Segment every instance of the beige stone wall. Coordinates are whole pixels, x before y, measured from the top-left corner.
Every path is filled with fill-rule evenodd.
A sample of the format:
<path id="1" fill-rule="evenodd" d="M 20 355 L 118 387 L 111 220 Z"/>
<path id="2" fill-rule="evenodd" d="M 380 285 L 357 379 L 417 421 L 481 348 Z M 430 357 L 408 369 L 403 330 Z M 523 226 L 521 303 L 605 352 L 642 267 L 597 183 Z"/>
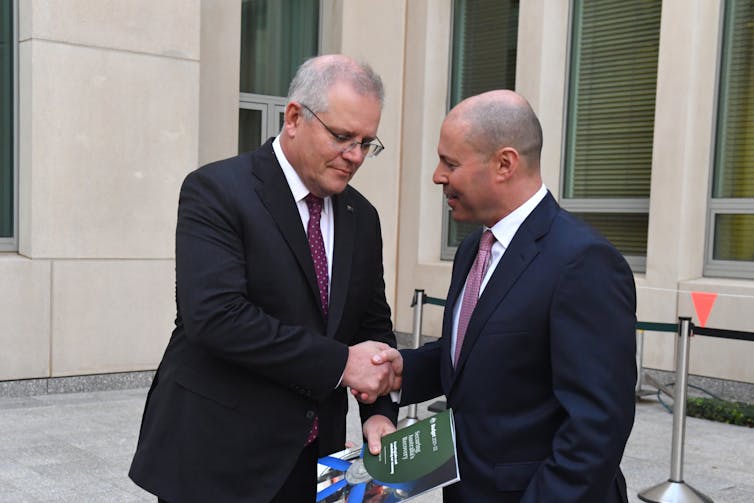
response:
<path id="1" fill-rule="evenodd" d="M 201 2 L 184 0 L 109 2 L 94 0 L 47 1 L 31 0 L 19 2 L 19 185 L 19 254 L 3 254 L 1 263 L 4 291 L 15 293 L 2 304 L 3 331 L 0 337 L 0 379 L 11 379 L 149 369 L 154 368 L 169 337 L 173 316 L 173 239 L 178 188 L 184 174 L 197 165 Z"/>
<path id="2" fill-rule="evenodd" d="M 199 132 L 198 159 L 199 165 L 236 155 L 238 150 L 238 119 L 239 115 L 240 69 L 241 1 L 201 0 L 201 10 Z"/>
<path id="3" fill-rule="evenodd" d="M 0 380 L 154 369 L 173 327 L 173 251 L 175 216 L 179 184 L 187 172 L 204 163 L 237 153 L 240 0 L 131 0 L 127 2 L 19 0 L 20 43 L 19 253 L 0 253 L 0 273 L 7 296 L 1 304 Z M 369 62 L 385 80 L 386 100 L 379 135 L 387 149 L 379 158 L 367 160 L 353 182 L 378 208 L 382 219 L 387 292 L 397 330 L 411 332 L 413 318 L 411 301 L 415 287 L 442 299 L 446 294 L 452 263 L 440 260 L 443 200 L 440 188 L 431 183 L 440 125 L 447 108 L 452 0 L 384 0 L 378 7 L 370 0 L 323 0 L 321 52 L 342 52 Z M 678 316 L 695 316 L 689 292 L 707 291 L 719 294 L 707 324 L 712 327 L 754 331 L 754 281 L 703 278 L 704 250 L 713 136 L 721 0 L 665 0 L 663 4 L 646 274 L 636 274 L 640 321 L 675 322 Z M 516 90 L 528 97 L 541 119 L 545 135 L 543 174 L 546 185 L 558 196 L 563 150 L 569 27 L 569 2 L 530 0 L 521 3 Z M 754 382 L 753 343 L 696 337 L 691 345 L 691 373 Z M 667 370 L 674 368 L 674 334 L 646 333 L 644 365 Z M 424 309 L 424 334 L 440 334 L 442 309 L 428 304 Z"/>
<path id="4" fill-rule="evenodd" d="M 385 91 L 385 99 L 378 135 L 386 148 L 377 158 L 367 159 L 356 174 L 352 184 L 379 209 L 382 231 L 386 289 L 387 299 L 392 307 L 395 302 L 399 201 L 399 176 L 401 168 L 400 157 L 402 148 L 399 124 L 401 120 L 403 94 L 404 66 L 404 43 L 406 0 L 387 0 L 380 2 L 379 8 L 375 8 L 375 2 L 368 0 L 349 0 L 342 3 L 341 43 L 340 48 L 341 52 L 362 61 L 368 62 L 382 78 Z"/>
<path id="5" fill-rule="evenodd" d="M 424 289 L 427 296 L 445 298 L 452 264 L 440 260 L 443 198 L 441 188 L 430 182 L 437 163 L 437 143 L 441 123 L 447 109 L 449 65 L 449 49 L 452 1 L 407 1 L 406 49 L 405 63 L 406 73 L 401 126 L 403 147 L 401 160 L 400 227 L 397 275 L 397 294 L 395 322 L 398 330 L 410 333 L 413 321 L 411 303 L 415 288 Z M 442 308 L 434 306 L 424 306 L 423 333 L 440 335 Z"/>
<path id="6" fill-rule="evenodd" d="M 49 260 L 31 260 L 8 253 L 1 253 L 0 258 L 0 274 L 4 287 L 9 289 L 0 303 L 0 317 L 3 321 L 0 337 L 0 380 L 23 379 L 47 376 L 49 371 L 50 329 L 51 264 Z"/>

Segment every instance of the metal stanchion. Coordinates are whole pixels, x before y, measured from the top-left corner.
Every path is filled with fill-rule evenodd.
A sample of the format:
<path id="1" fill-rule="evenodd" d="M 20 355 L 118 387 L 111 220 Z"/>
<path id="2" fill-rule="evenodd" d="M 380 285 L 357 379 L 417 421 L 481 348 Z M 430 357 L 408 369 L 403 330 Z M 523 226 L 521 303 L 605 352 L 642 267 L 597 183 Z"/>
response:
<path id="1" fill-rule="evenodd" d="M 413 333 L 412 348 L 416 349 L 420 346 L 421 342 L 422 322 L 424 299 L 425 294 L 423 289 L 415 289 L 414 296 L 412 302 L 412 306 L 414 310 L 413 323 Z M 417 404 L 412 404 L 407 407 L 407 416 L 403 419 L 399 421 L 398 427 L 400 428 L 414 424 L 419 421 L 417 414 Z"/>
<path id="2" fill-rule="evenodd" d="M 683 480 L 683 458 L 686 412 L 689 348 L 689 339 L 692 334 L 693 326 L 689 317 L 680 317 L 678 326 L 679 334 L 676 351 L 676 379 L 673 410 L 673 428 L 671 454 L 671 467 L 669 480 L 642 491 L 637 495 L 641 500 L 652 503 L 713 503 L 713 500 L 687 484 Z"/>

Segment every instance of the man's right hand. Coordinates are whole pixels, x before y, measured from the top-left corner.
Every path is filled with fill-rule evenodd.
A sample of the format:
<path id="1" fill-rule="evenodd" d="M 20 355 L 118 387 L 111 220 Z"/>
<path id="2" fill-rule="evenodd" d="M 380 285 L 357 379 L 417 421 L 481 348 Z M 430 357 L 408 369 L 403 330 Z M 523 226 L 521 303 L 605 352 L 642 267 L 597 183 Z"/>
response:
<path id="1" fill-rule="evenodd" d="M 349 354 L 344 373 L 342 383 L 350 387 L 359 401 L 366 403 L 373 403 L 378 397 L 386 394 L 391 391 L 401 389 L 402 357 L 397 350 L 384 343 L 373 341 L 367 341 L 349 347 Z"/>

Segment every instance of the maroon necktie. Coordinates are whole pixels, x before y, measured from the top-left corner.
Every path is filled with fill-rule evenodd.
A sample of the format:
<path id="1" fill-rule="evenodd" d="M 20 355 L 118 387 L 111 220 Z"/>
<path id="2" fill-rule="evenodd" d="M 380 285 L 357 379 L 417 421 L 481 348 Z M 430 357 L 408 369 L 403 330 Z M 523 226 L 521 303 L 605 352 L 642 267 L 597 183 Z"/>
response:
<path id="1" fill-rule="evenodd" d="M 320 302 L 322 307 L 323 317 L 327 320 L 328 308 L 328 263 L 321 231 L 320 226 L 321 214 L 324 202 L 322 198 L 317 197 L 312 194 L 308 194 L 305 199 L 309 212 L 309 219 L 307 227 L 307 234 L 309 246 L 314 265 L 316 277 L 320 295 Z"/>
<path id="2" fill-rule="evenodd" d="M 459 314 L 455 352 L 453 363 L 457 364 L 470 318 L 474 310 L 479 296 L 480 288 L 490 260 L 491 248 L 495 240 L 494 236 L 490 230 L 486 230 L 483 234 L 481 238 L 478 252 L 467 278 L 467 282 L 462 301 L 461 308 Z"/>
<path id="3" fill-rule="evenodd" d="M 324 200 L 310 193 L 304 198 L 309 211 L 309 219 L 307 227 L 307 234 L 310 251 L 313 261 L 320 296 L 323 318 L 327 321 L 328 307 L 328 263 L 320 226 L 321 213 L 323 208 Z M 309 445 L 317 438 L 319 426 L 318 416 L 315 416 L 311 429 L 304 445 Z"/>

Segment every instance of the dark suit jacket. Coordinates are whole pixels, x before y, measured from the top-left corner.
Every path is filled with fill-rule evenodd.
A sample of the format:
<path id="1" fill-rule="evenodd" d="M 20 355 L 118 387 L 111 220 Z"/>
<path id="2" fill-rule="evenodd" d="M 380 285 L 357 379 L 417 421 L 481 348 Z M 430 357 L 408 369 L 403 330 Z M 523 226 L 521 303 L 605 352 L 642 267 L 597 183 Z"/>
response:
<path id="1" fill-rule="evenodd" d="M 207 165 L 188 175 L 181 188 L 176 235 L 176 326 L 149 391 L 130 477 L 140 486 L 170 502 L 267 502 L 279 489 L 300 453 L 316 413 L 320 426 L 320 455 L 344 449 L 347 396 L 344 388 L 335 389 L 345 366 L 349 345 L 370 339 L 396 345 L 384 292 L 381 233 L 376 209 L 352 187 L 333 197 L 335 234 L 328 322 L 323 321 L 315 273 L 303 224 L 289 188 L 269 142 L 256 151 Z M 371 406 L 362 406 L 362 419 L 379 412 L 394 420 L 398 409 L 384 397 Z"/>
<path id="2" fill-rule="evenodd" d="M 549 193 L 518 229 L 480 298 L 469 323 L 457 368 L 451 365 L 450 342 L 453 310 L 477 251 L 481 230 L 466 238 L 456 253 L 440 339 L 413 351 L 405 351 L 402 404 L 415 403 L 443 394 L 454 411 L 461 482 L 445 488 L 445 502 L 609 503 L 626 501 L 625 482 L 618 466 L 634 419 L 635 359 L 635 290 L 632 273 L 622 256 L 606 240 L 558 206 Z"/>

